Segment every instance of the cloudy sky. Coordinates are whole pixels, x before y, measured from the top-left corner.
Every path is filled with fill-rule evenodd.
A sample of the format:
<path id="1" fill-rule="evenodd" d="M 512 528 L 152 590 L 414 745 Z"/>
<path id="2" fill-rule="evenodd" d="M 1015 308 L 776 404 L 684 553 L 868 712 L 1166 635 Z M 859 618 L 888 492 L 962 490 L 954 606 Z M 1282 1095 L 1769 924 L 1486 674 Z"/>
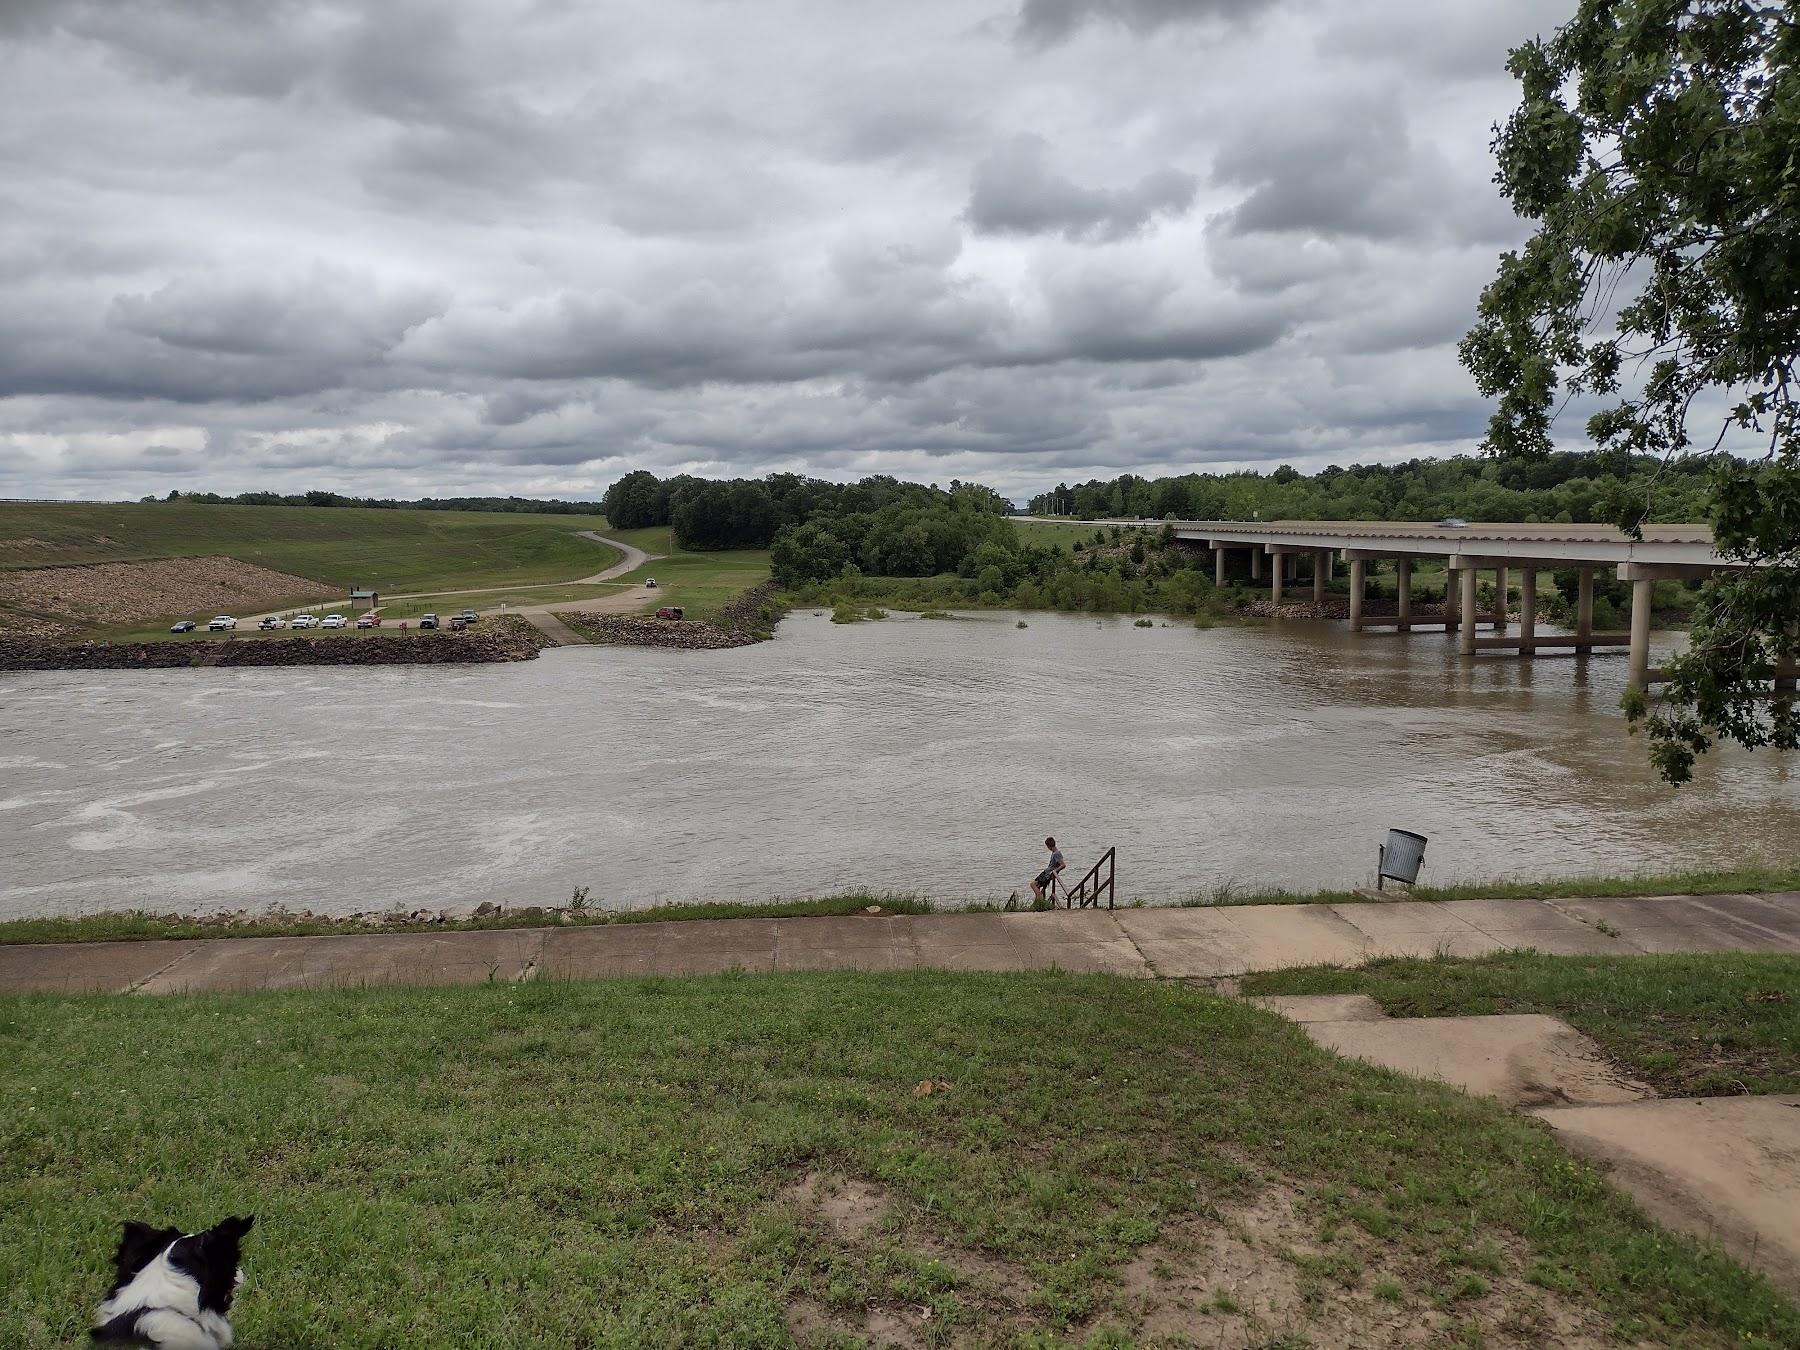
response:
<path id="1" fill-rule="evenodd" d="M 0 496 L 106 497 L 191 488 L 593 495 L 624 471 L 979 479 L 1020 497 L 1067 479 L 1219 467 L 1385 460 L 1471 449 L 1487 412 L 1453 353 L 1498 253 L 1524 236 L 1491 184 L 1490 129 L 1514 103 L 1505 50 L 1564 19 L 1574 0 L 1192 0 L 362 0 L 0 0 Z"/>

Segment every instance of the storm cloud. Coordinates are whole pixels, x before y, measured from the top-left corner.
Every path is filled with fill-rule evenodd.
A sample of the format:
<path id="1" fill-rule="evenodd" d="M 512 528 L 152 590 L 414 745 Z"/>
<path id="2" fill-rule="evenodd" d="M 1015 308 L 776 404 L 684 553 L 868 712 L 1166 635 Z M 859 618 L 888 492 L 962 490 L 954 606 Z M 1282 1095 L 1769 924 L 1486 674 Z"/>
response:
<path id="1" fill-rule="evenodd" d="M 1487 137 L 1514 101 L 1506 48 L 1555 26 L 1573 0 L 1449 0 L 1423 15 L 1401 0 L 1013 0 L 850 7 L 825 0 L 592 6 L 549 0 L 17 0 L 0 7 L 0 496 L 84 496 L 313 486 L 389 495 L 486 491 L 594 496 L 623 471 L 974 478 L 1017 496 L 1091 474 L 1390 459 L 1470 449 L 1486 416 L 1453 352 L 1498 253 L 1524 237 L 1492 186 Z"/>
<path id="2" fill-rule="evenodd" d="M 977 232 L 1027 235 L 1057 232 L 1072 240 L 1095 239 L 1113 242 L 1141 231 L 1158 215 L 1177 215 L 1193 204 L 1198 182 L 1192 175 L 1168 168 L 1153 170 L 1135 184 L 1115 189 L 1085 188 L 1057 174 L 1048 162 L 1049 145 L 1042 136 L 1022 134 L 992 152 L 976 166 L 966 219 Z"/>

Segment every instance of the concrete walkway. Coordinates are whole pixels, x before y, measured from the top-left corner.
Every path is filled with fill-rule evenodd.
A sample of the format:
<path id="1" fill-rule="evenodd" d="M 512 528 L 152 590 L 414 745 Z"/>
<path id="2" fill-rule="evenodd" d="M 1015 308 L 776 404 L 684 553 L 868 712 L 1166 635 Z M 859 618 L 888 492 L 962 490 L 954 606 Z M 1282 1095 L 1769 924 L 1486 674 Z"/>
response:
<path id="1" fill-rule="evenodd" d="M 1354 964 L 1380 956 L 1475 955 L 1524 946 L 1555 954 L 1739 951 L 1800 952 L 1800 891 L 1766 894 L 1583 900 L 1488 900 L 992 914 L 746 919 L 528 929 L 0 946 L 0 994 L 33 990 L 153 993 L 395 983 L 428 984 L 747 971 L 936 969 L 982 971 L 1057 969 L 1152 978 L 1217 978 L 1314 963 Z"/>
<path id="2" fill-rule="evenodd" d="M 547 609 L 533 607 L 511 611 L 538 629 L 557 646 L 582 645 L 587 640 Z"/>
<path id="3" fill-rule="evenodd" d="M 1564 1145 L 1599 1162 L 1611 1180 L 1664 1224 L 1721 1245 L 1792 1294 L 1800 1289 L 1800 1095 L 1657 1099 L 1651 1086 L 1629 1077 L 1587 1037 L 1556 1017 L 1534 1014 L 1391 1018 L 1366 994 L 1273 996 L 1251 1000 L 1301 1024 L 1311 1040 L 1327 1049 L 1417 1077 L 1434 1079 L 1528 1112 L 1548 1124 Z"/>

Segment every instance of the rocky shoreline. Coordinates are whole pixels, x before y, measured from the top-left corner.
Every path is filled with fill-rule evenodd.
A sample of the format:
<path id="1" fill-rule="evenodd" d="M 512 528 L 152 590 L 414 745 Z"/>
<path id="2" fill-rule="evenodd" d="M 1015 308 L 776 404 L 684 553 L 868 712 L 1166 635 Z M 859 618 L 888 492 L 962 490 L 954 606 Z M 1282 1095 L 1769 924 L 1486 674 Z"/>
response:
<path id="1" fill-rule="evenodd" d="M 749 589 L 726 606 L 719 623 L 600 614 L 575 611 L 557 615 L 595 643 L 697 650 L 724 649 L 751 645 L 769 638 L 783 611 L 774 582 L 768 582 Z"/>
<path id="2" fill-rule="evenodd" d="M 482 621 L 480 627 L 462 632 L 413 630 L 365 636 L 347 634 L 245 639 L 131 642 L 70 642 L 31 638 L 0 638 L 0 671 L 170 669 L 205 667 L 337 666 L 495 663 L 534 659 L 550 639 L 519 617 L 502 616 Z"/>

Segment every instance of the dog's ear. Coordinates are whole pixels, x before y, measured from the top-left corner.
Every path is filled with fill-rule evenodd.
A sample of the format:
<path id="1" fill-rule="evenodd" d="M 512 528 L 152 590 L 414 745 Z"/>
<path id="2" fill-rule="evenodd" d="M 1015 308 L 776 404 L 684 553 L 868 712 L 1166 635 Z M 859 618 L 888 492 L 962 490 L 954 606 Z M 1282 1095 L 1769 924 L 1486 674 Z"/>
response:
<path id="1" fill-rule="evenodd" d="M 230 1261 L 235 1265 L 242 1240 L 247 1235 L 254 1223 L 254 1215 L 240 1217 L 230 1216 L 223 1219 L 198 1236 L 199 1244 L 203 1250 L 214 1253 L 225 1253 Z"/>
<path id="2" fill-rule="evenodd" d="M 181 1236 L 180 1230 L 172 1228 L 159 1229 L 138 1221 L 125 1221 L 121 1227 L 121 1236 L 114 1259 L 121 1282 L 129 1281 L 164 1249 Z"/>

